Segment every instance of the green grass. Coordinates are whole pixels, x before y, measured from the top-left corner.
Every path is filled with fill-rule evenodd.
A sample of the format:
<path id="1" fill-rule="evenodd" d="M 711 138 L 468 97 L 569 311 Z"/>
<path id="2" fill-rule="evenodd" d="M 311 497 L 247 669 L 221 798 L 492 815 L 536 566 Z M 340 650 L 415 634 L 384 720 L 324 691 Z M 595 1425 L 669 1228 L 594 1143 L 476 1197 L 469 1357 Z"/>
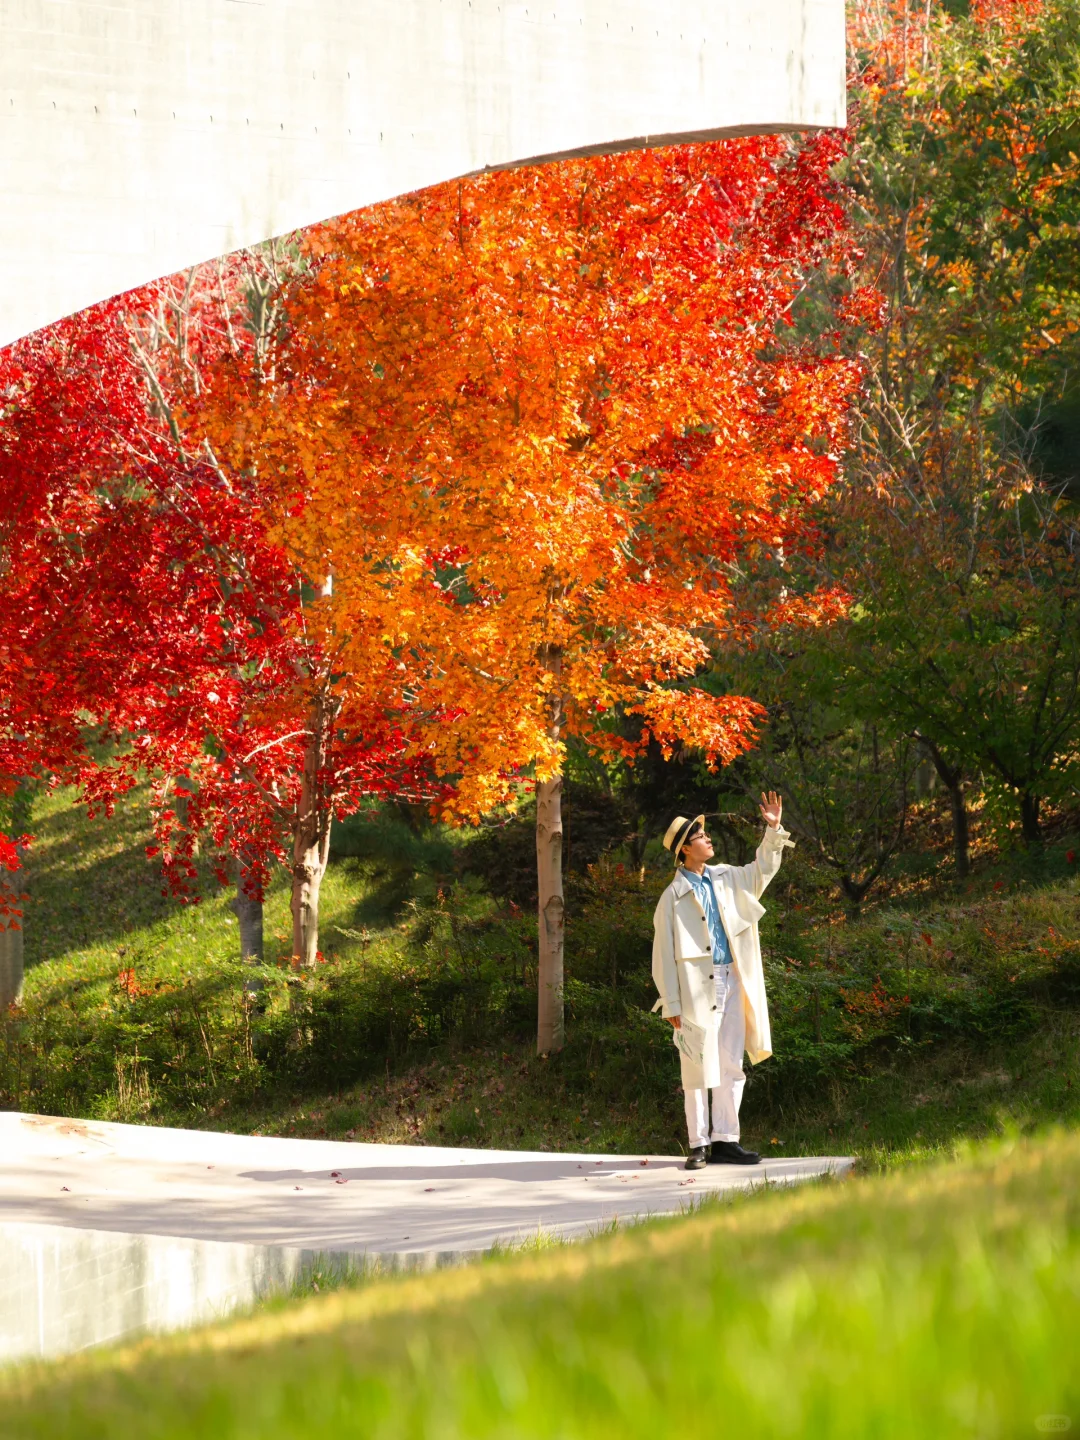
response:
<path id="1" fill-rule="evenodd" d="M 704 1208 L 689 1219 L 656 1223 L 574 1247 L 294 1302 L 211 1330 L 9 1372 L 0 1378 L 3 1433 L 10 1440 L 204 1440 L 313 1440 L 317 1437 L 516 1437 L 681 1436 L 694 1433 L 837 1440 L 841 1437 L 1000 1440 L 1035 1433 L 1043 1415 L 1080 1416 L 1080 1133 L 1059 1129 L 1033 1140 L 1010 1136 L 977 1147 L 961 1146 L 951 1160 L 901 1173 L 822 1184 Z"/>
<path id="2" fill-rule="evenodd" d="M 161 896 L 156 867 L 145 859 L 146 819 L 143 796 L 131 796 L 110 820 L 90 822 L 59 793 L 38 800 L 28 874 L 26 1007 L 22 1015 L 0 1023 L 0 1102 L 11 1107 L 104 1118 L 287 1135 L 515 1148 L 678 1151 L 685 1143 L 677 1067 L 665 1026 L 645 1012 L 652 999 L 648 951 L 653 898 L 663 876 L 637 878 L 605 865 L 573 897 L 569 925 L 570 1018 L 568 1050 L 546 1061 L 533 1055 L 535 1000 L 531 920 L 500 909 L 467 877 L 456 884 L 361 857 L 332 863 L 323 888 L 323 967 L 306 976 L 289 969 L 288 893 L 280 875 L 268 894 L 264 1006 L 247 1002 L 230 897 L 207 875 L 203 904 L 185 908 Z M 1039 883 L 1022 867 L 987 867 L 963 890 L 941 885 L 871 907 L 856 922 L 829 911 L 797 863 L 787 865 L 771 889 L 764 936 L 776 1056 L 750 1071 L 742 1112 L 744 1141 L 771 1154 L 853 1153 L 874 1170 L 942 1156 L 956 1139 L 1030 1130 L 1057 1120 L 1080 1125 L 1080 891 L 1061 844 Z M 117 979 L 132 971 L 138 994 L 128 994 Z M 880 975 L 888 1003 L 873 999 Z"/>
<path id="3" fill-rule="evenodd" d="M 742 1138 L 769 1154 L 855 1154 L 857 1177 L 705 1206 L 692 1217 L 417 1279 L 372 1280 L 306 1301 L 280 1300 L 231 1325 L 0 1376 L 0 1436 L 267 1440 L 346 1435 L 393 1437 L 680 1435 L 692 1428 L 759 1436 L 1004 1437 L 1034 1433 L 1038 1416 L 1080 1413 L 1073 1367 L 1080 1286 L 1080 889 L 1065 844 L 1040 863 L 992 862 L 963 889 L 920 875 L 856 919 L 842 918 L 797 861 L 772 886 L 764 937 L 776 1057 L 749 1071 Z M 248 999 L 229 897 L 207 876 L 203 904 L 184 908 L 161 896 L 140 795 L 92 824 L 60 793 L 38 800 L 28 878 L 26 1007 L 0 1022 L 0 1104 L 96 1117 L 273 1134 L 518 1148 L 677 1151 L 685 1142 L 677 1067 L 665 1027 L 652 1016 L 647 943 L 659 871 L 640 882 L 612 862 L 575 881 L 568 933 L 569 1045 L 550 1060 L 534 1056 L 535 950 L 531 918 L 495 904 L 473 876 L 435 873 L 455 846 L 405 838 L 387 864 L 362 853 L 331 865 L 323 888 L 323 965 L 302 976 L 289 967 L 288 892 L 279 876 L 268 894 L 263 995 Z"/>
<path id="4" fill-rule="evenodd" d="M 206 864 L 201 865 L 201 903 L 183 906 L 163 895 L 158 864 L 146 858 L 145 847 L 151 840 L 144 790 L 137 790 L 120 800 L 112 817 L 88 820 L 84 810 L 74 805 L 72 791 L 60 790 L 36 798 L 32 823 L 35 840 L 25 863 L 31 899 L 27 908 L 26 960 L 31 988 L 49 982 L 35 971 L 44 966 L 49 977 L 66 974 L 84 984 L 114 979 L 119 967 L 146 964 L 182 975 L 206 963 L 238 959 L 237 920 L 228 907 L 233 894 L 220 888 Z M 351 953 L 364 945 L 341 936 L 335 927 L 355 923 L 358 903 L 373 901 L 381 939 L 385 945 L 388 920 L 386 905 L 379 903 L 379 884 L 357 879 L 359 866 L 346 862 L 330 867 L 323 885 L 321 905 L 326 953 Z M 278 870 L 268 893 L 264 921 L 268 961 L 277 962 L 291 953 L 289 895 L 285 871 Z"/>

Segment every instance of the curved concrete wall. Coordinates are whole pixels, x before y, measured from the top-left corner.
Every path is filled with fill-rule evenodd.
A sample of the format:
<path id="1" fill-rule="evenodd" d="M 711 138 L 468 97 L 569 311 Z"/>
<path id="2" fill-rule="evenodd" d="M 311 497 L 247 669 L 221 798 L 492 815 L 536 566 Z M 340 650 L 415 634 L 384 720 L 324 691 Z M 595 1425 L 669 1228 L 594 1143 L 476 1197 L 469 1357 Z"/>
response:
<path id="1" fill-rule="evenodd" d="M 474 1261 L 491 1251 L 436 1250 L 383 1252 L 371 1256 L 355 1251 L 334 1252 L 147 1233 L 130 1233 L 31 1223 L 0 1221 L 0 1363 L 42 1358 L 214 1322 L 272 1296 L 286 1295 L 312 1277 L 378 1277 L 458 1266 Z"/>
<path id="2" fill-rule="evenodd" d="M 486 168 L 665 141 L 845 124 L 844 0 L 3 0 L 0 15 L 0 344 L 99 299 L 208 258 L 379 200 Z"/>

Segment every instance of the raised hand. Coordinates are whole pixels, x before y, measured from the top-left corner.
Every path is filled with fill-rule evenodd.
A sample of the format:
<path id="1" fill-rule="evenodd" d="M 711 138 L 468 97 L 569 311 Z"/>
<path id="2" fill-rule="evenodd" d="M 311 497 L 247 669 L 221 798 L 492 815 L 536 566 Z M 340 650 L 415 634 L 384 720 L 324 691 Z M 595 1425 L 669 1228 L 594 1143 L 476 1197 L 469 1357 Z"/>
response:
<path id="1" fill-rule="evenodd" d="M 782 813 L 782 800 L 779 794 L 775 792 L 762 792 L 760 807 L 762 817 L 769 827 L 774 828 L 779 826 Z"/>

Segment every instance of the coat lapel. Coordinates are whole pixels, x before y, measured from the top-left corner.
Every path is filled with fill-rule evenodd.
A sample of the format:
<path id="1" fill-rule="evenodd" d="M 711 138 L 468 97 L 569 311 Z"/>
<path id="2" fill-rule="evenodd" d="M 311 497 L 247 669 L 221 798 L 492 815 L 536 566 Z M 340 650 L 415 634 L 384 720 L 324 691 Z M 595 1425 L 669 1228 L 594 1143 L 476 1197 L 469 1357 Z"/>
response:
<path id="1" fill-rule="evenodd" d="M 734 902 L 734 896 L 727 874 L 729 866 L 711 866 L 706 868 L 712 879 L 723 921 L 729 937 L 733 937 L 748 928 L 751 922 L 741 915 Z"/>
<path id="2" fill-rule="evenodd" d="M 702 918 L 705 919 L 705 913 L 697 894 L 692 884 L 687 878 L 684 872 L 680 869 L 676 873 L 672 886 L 676 902 L 688 894 L 692 895 L 693 902 Z"/>

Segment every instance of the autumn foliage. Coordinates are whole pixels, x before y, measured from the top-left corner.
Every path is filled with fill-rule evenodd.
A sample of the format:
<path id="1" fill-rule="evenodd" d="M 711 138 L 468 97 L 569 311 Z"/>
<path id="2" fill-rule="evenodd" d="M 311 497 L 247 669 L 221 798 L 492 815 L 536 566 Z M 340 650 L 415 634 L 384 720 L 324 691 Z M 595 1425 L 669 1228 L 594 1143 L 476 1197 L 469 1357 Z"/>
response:
<path id="1" fill-rule="evenodd" d="M 256 367 L 269 363 L 270 327 L 258 324 L 259 274 L 242 256 L 98 306 L 11 346 L 0 357 L 4 428 L 0 437 L 0 537 L 6 569 L 4 638 L 0 653 L 0 768 L 9 783 L 33 774 L 80 785 L 91 806 L 109 808 L 119 794 L 149 776 L 157 841 L 149 852 L 161 858 L 167 887 L 182 898 L 195 898 L 195 843 L 207 843 L 223 880 L 235 872 L 256 904 L 272 863 L 325 853 L 332 810 L 348 811 L 370 792 L 432 793 L 369 686 L 350 688 L 306 628 L 304 607 L 316 588 L 265 531 L 259 500 L 242 476 L 226 478 L 206 444 L 187 445 L 176 422 L 177 407 L 200 391 L 203 373 L 227 354 L 242 354 Z M 294 942 L 298 954 L 315 953 L 317 908 L 308 903 Z M 312 875 L 307 868 L 295 881 L 312 901 Z"/>
<path id="2" fill-rule="evenodd" d="M 809 273 L 829 259 L 841 267 L 845 228 L 841 194 L 831 176 L 843 142 L 826 135 L 805 143 L 770 137 L 560 163 L 450 184 L 318 227 L 305 242 L 314 267 L 288 298 L 290 332 L 275 385 L 257 384 L 242 362 L 223 369 L 191 418 L 232 472 L 255 476 L 275 515 L 270 531 L 307 573 L 334 576 L 317 632 L 351 674 L 398 680 L 414 714 L 413 737 L 440 774 L 455 778 L 454 813 L 477 816 L 510 797 L 526 773 L 539 783 L 541 846 L 558 843 L 557 786 L 568 732 L 602 755 L 632 755 L 648 740 L 699 747 L 713 765 L 751 745 L 760 708 L 750 697 L 712 694 L 692 681 L 709 656 L 709 635 L 745 624 L 737 580 L 762 557 L 779 558 L 806 543 L 814 507 L 832 482 L 856 367 L 835 346 L 835 314 L 809 338 L 794 333 L 792 309 Z M 547 887 L 559 904 L 540 929 L 562 945 L 558 874 Z M 638 735 L 629 737 L 617 717 L 638 717 Z"/>
<path id="3" fill-rule="evenodd" d="M 220 382 L 200 416 L 221 455 L 279 495 L 275 534 L 311 573 L 334 573 L 328 620 L 354 673 L 380 651 L 401 650 L 403 670 L 440 719 L 429 734 L 441 770 L 462 776 L 456 803 L 476 815 L 507 795 L 510 777 L 529 764 L 542 777 L 558 771 L 561 753 L 552 717 L 605 752 L 627 747 L 604 723 L 616 706 L 632 711 L 664 745 L 690 739 L 713 759 L 728 759 L 749 741 L 755 709 L 750 701 L 668 689 L 706 661 L 705 631 L 738 622 L 731 567 L 803 542 L 811 509 L 832 481 L 854 367 L 819 336 L 804 344 L 786 338 L 792 303 L 809 269 L 838 252 L 844 229 L 840 197 L 828 174 L 840 145 L 832 136 L 799 147 L 773 137 L 539 167 L 446 186 L 319 227 L 306 241 L 317 267 L 288 303 L 294 332 L 282 384 L 238 407 L 236 371 Z"/>

